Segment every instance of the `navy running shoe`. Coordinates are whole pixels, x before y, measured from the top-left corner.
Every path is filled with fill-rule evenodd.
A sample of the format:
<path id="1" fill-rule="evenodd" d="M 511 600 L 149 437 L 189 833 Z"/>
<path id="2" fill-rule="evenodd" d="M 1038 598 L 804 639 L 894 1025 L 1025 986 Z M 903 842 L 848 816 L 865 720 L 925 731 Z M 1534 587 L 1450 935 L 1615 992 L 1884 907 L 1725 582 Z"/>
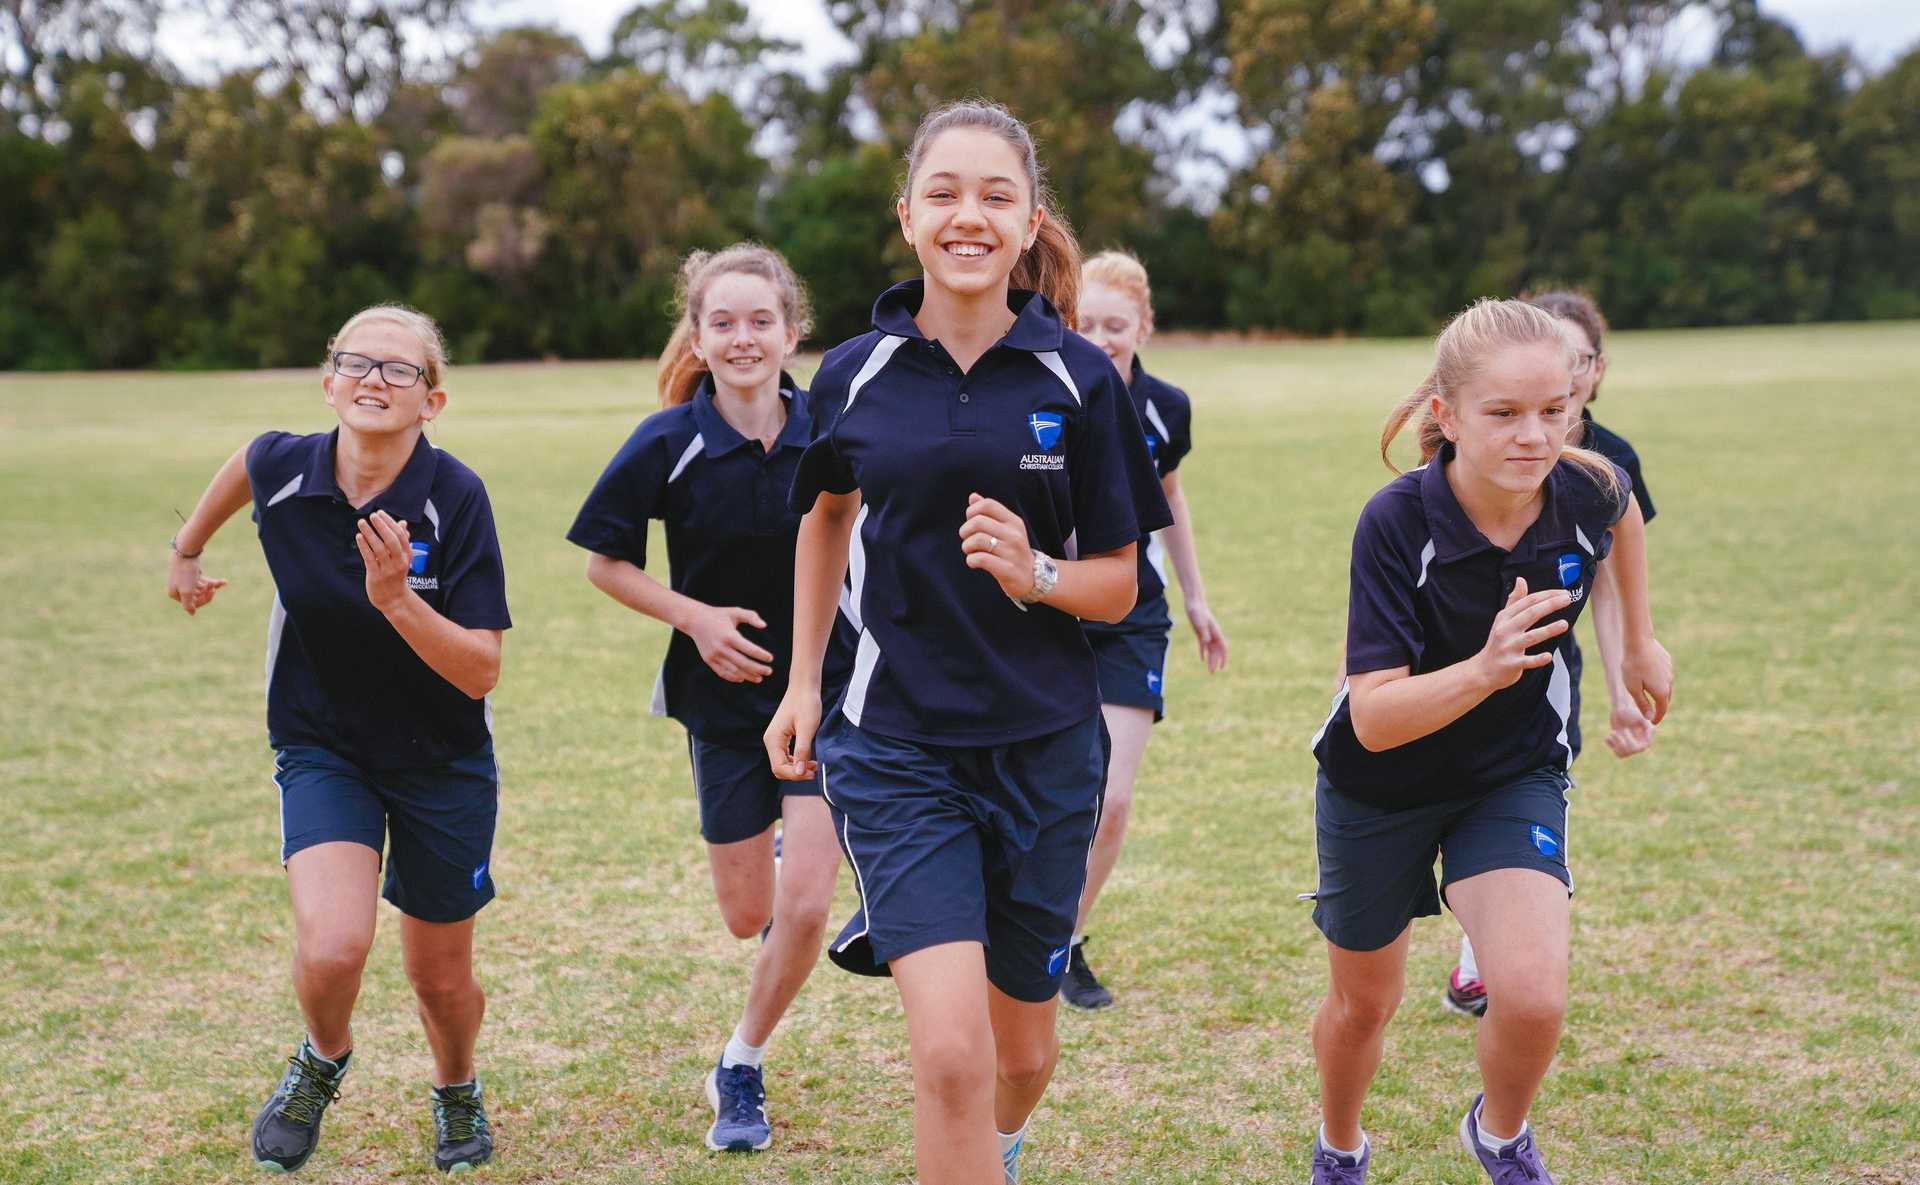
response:
<path id="1" fill-rule="evenodd" d="M 348 1067 L 352 1053 L 343 1054 L 337 1061 L 322 1058 L 304 1038 L 296 1053 L 288 1058 L 289 1067 L 258 1113 L 251 1128 L 251 1146 L 256 1163 L 272 1172 L 292 1172 L 303 1166 L 316 1148 L 321 1122 L 328 1105 L 339 1098 L 338 1087 Z"/>
<path id="2" fill-rule="evenodd" d="M 771 1131 L 765 1108 L 765 1094 L 761 1068 L 743 1064 L 727 1068 L 717 1064 L 706 1080 L 707 1098 L 715 1113 L 715 1119 L 705 1138 L 706 1146 L 715 1151 L 744 1152 L 765 1150 L 771 1143 Z"/>
<path id="3" fill-rule="evenodd" d="M 1364 1139 L 1358 1158 L 1327 1149 L 1316 1132 L 1310 1163 L 1310 1185 L 1365 1185 L 1370 1159 L 1370 1146 Z"/>
<path id="4" fill-rule="evenodd" d="M 473 1170 L 491 1159 L 493 1143 L 483 1106 L 481 1086 L 477 1076 L 472 1082 L 433 1088 L 431 1104 L 435 1134 L 434 1166 L 442 1172 L 455 1173 Z"/>
<path id="5" fill-rule="evenodd" d="M 1104 986 L 1086 960 L 1084 950 L 1086 943 L 1085 939 L 1070 945 L 1068 965 L 1062 982 L 1061 993 L 1067 1003 L 1082 1010 L 1095 1010 L 1113 1005 L 1113 997 L 1109 989 Z"/>
<path id="6" fill-rule="evenodd" d="M 1479 1094 L 1461 1121 L 1459 1131 L 1462 1145 L 1476 1157 L 1495 1185 L 1554 1185 L 1554 1180 L 1545 1167 L 1530 1130 L 1503 1146 L 1497 1154 L 1487 1150 L 1479 1138 L 1478 1115 L 1484 1096 Z"/>

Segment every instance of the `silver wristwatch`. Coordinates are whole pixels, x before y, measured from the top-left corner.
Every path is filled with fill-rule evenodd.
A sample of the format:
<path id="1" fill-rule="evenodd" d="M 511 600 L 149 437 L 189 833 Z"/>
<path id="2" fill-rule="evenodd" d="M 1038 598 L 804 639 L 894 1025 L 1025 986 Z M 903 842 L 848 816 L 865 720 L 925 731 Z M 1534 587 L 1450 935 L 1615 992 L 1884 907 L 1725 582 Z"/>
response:
<path id="1" fill-rule="evenodd" d="M 1033 583 L 1028 595 L 1018 599 L 1018 603 L 1025 605 L 1039 602 L 1053 590 L 1057 582 L 1059 571 L 1056 561 L 1044 552 L 1034 549 L 1032 553 L 1033 565 Z"/>

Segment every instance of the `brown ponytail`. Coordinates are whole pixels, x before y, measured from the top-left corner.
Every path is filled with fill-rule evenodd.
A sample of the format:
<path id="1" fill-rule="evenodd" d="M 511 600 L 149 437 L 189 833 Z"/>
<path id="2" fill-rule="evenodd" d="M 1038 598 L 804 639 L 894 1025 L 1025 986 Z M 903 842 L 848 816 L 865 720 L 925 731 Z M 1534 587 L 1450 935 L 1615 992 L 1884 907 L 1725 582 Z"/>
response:
<path id="1" fill-rule="evenodd" d="M 898 198 L 908 201 L 914 177 L 927 147 L 940 134 L 956 128 L 977 128 L 993 133 L 1011 145 L 1021 157 L 1033 204 L 1044 212 L 1033 245 L 1022 254 L 1009 277 L 1010 286 L 1040 292 L 1055 306 L 1064 322 L 1070 326 L 1077 322 L 1077 304 L 1080 286 L 1081 251 L 1067 219 L 1058 210 L 1028 128 L 1004 106 L 981 98 L 943 105 L 928 114 L 919 125 L 906 157 L 907 173 Z"/>
<path id="2" fill-rule="evenodd" d="M 658 363 L 657 386 L 662 408 L 690 402 L 708 371 L 708 365 L 692 350 L 706 292 L 712 281 L 724 275 L 739 273 L 754 275 L 770 281 L 779 295 L 783 319 L 801 340 L 811 332 L 812 310 L 805 288 L 784 257 L 772 249 L 756 243 L 740 242 L 715 253 L 697 250 L 685 257 L 679 272 L 676 324 Z"/>
<path id="3" fill-rule="evenodd" d="M 1394 406 L 1383 428 L 1380 444 L 1381 459 L 1393 472 L 1401 472 L 1390 457 L 1390 446 L 1408 422 L 1414 419 L 1421 465 L 1432 461 L 1446 440 L 1430 405 L 1435 395 L 1451 404 L 1460 390 L 1480 373 L 1497 349 L 1546 342 L 1562 347 L 1571 363 L 1572 348 L 1556 316 L 1523 301 L 1486 299 L 1480 300 L 1453 318 L 1436 338 L 1434 366 L 1420 386 Z M 1622 493 L 1613 463 L 1594 451 L 1566 445 L 1560 458 L 1584 469 L 1601 488 L 1616 498 Z"/>

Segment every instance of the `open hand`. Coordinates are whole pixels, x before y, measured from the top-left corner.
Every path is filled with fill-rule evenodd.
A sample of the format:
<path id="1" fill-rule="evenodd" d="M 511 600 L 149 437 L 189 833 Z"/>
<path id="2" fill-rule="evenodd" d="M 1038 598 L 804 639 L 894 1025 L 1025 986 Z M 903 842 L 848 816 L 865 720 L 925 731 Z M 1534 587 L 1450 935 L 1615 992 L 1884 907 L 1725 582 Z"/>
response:
<path id="1" fill-rule="evenodd" d="M 1552 652 L 1529 654 L 1529 648 L 1568 631 L 1569 623 L 1563 618 L 1535 628 L 1535 622 L 1571 604 L 1571 594 L 1560 588 L 1529 594 L 1525 579 L 1517 579 L 1504 607 L 1494 620 L 1486 645 L 1476 658 L 1495 689 L 1512 686 L 1526 671 L 1551 664 Z"/>
<path id="2" fill-rule="evenodd" d="M 716 675 L 729 682 L 759 683 L 772 674 L 772 653 L 744 637 L 739 631 L 742 624 L 765 630 L 766 624 L 759 614 L 748 608 L 704 606 L 685 626 L 684 631 L 695 643 L 702 659 Z"/>
<path id="3" fill-rule="evenodd" d="M 365 587 L 370 603 L 384 613 L 398 605 L 408 593 L 406 577 L 412 562 L 411 544 L 405 520 L 394 520 L 383 508 L 357 522 L 356 544 L 365 567 Z"/>
<path id="4" fill-rule="evenodd" d="M 1228 659 L 1228 644 L 1224 634 L 1211 612 L 1205 605 L 1188 603 L 1186 607 L 1187 616 L 1194 632 L 1201 659 L 1209 674 L 1216 673 L 1226 667 Z"/>
<path id="5" fill-rule="evenodd" d="M 198 557 L 182 557 L 176 554 L 170 561 L 167 588 L 168 596 L 181 604 L 186 613 L 191 616 L 211 601 L 218 590 L 230 583 L 224 578 L 209 578 L 203 574 Z"/>

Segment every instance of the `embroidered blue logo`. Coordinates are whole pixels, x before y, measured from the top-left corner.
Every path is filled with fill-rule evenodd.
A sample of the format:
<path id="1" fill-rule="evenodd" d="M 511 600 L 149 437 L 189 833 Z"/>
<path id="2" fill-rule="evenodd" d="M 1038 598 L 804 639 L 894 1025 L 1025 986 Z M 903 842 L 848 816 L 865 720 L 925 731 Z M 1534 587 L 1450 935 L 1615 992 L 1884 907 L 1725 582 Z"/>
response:
<path id="1" fill-rule="evenodd" d="M 489 862 L 484 862 L 473 870 L 471 880 L 472 886 L 476 891 L 481 889 L 485 880 Z"/>
<path id="2" fill-rule="evenodd" d="M 1542 855 L 1551 858 L 1558 857 L 1562 849 L 1561 840 L 1553 830 L 1543 825 L 1533 824 L 1530 828 L 1530 836 L 1533 844 Z"/>
<path id="3" fill-rule="evenodd" d="M 1146 684 L 1149 691 L 1155 694 L 1160 693 L 1162 682 L 1162 676 L 1160 672 L 1150 669 L 1146 674 Z"/>
<path id="4" fill-rule="evenodd" d="M 1052 450 L 1058 442 L 1062 431 L 1063 422 L 1057 414 L 1036 412 L 1031 414 L 1028 421 L 1031 432 L 1039 448 L 1046 451 Z"/>
<path id="5" fill-rule="evenodd" d="M 1063 945 L 1049 953 L 1047 964 L 1047 975 L 1059 975 L 1064 969 L 1071 945 Z"/>
<path id="6" fill-rule="evenodd" d="M 1158 439 L 1153 433 L 1149 432 L 1144 435 L 1145 443 L 1150 460 L 1157 458 Z"/>
<path id="7" fill-rule="evenodd" d="M 1583 571 L 1583 559 L 1578 553 L 1569 552 L 1559 555 L 1557 563 L 1558 576 L 1564 589 L 1575 589 L 1580 583 Z"/>
<path id="8" fill-rule="evenodd" d="M 411 541 L 410 574 L 419 575 L 424 574 L 426 568 L 430 547 L 429 542 L 419 541 Z"/>

